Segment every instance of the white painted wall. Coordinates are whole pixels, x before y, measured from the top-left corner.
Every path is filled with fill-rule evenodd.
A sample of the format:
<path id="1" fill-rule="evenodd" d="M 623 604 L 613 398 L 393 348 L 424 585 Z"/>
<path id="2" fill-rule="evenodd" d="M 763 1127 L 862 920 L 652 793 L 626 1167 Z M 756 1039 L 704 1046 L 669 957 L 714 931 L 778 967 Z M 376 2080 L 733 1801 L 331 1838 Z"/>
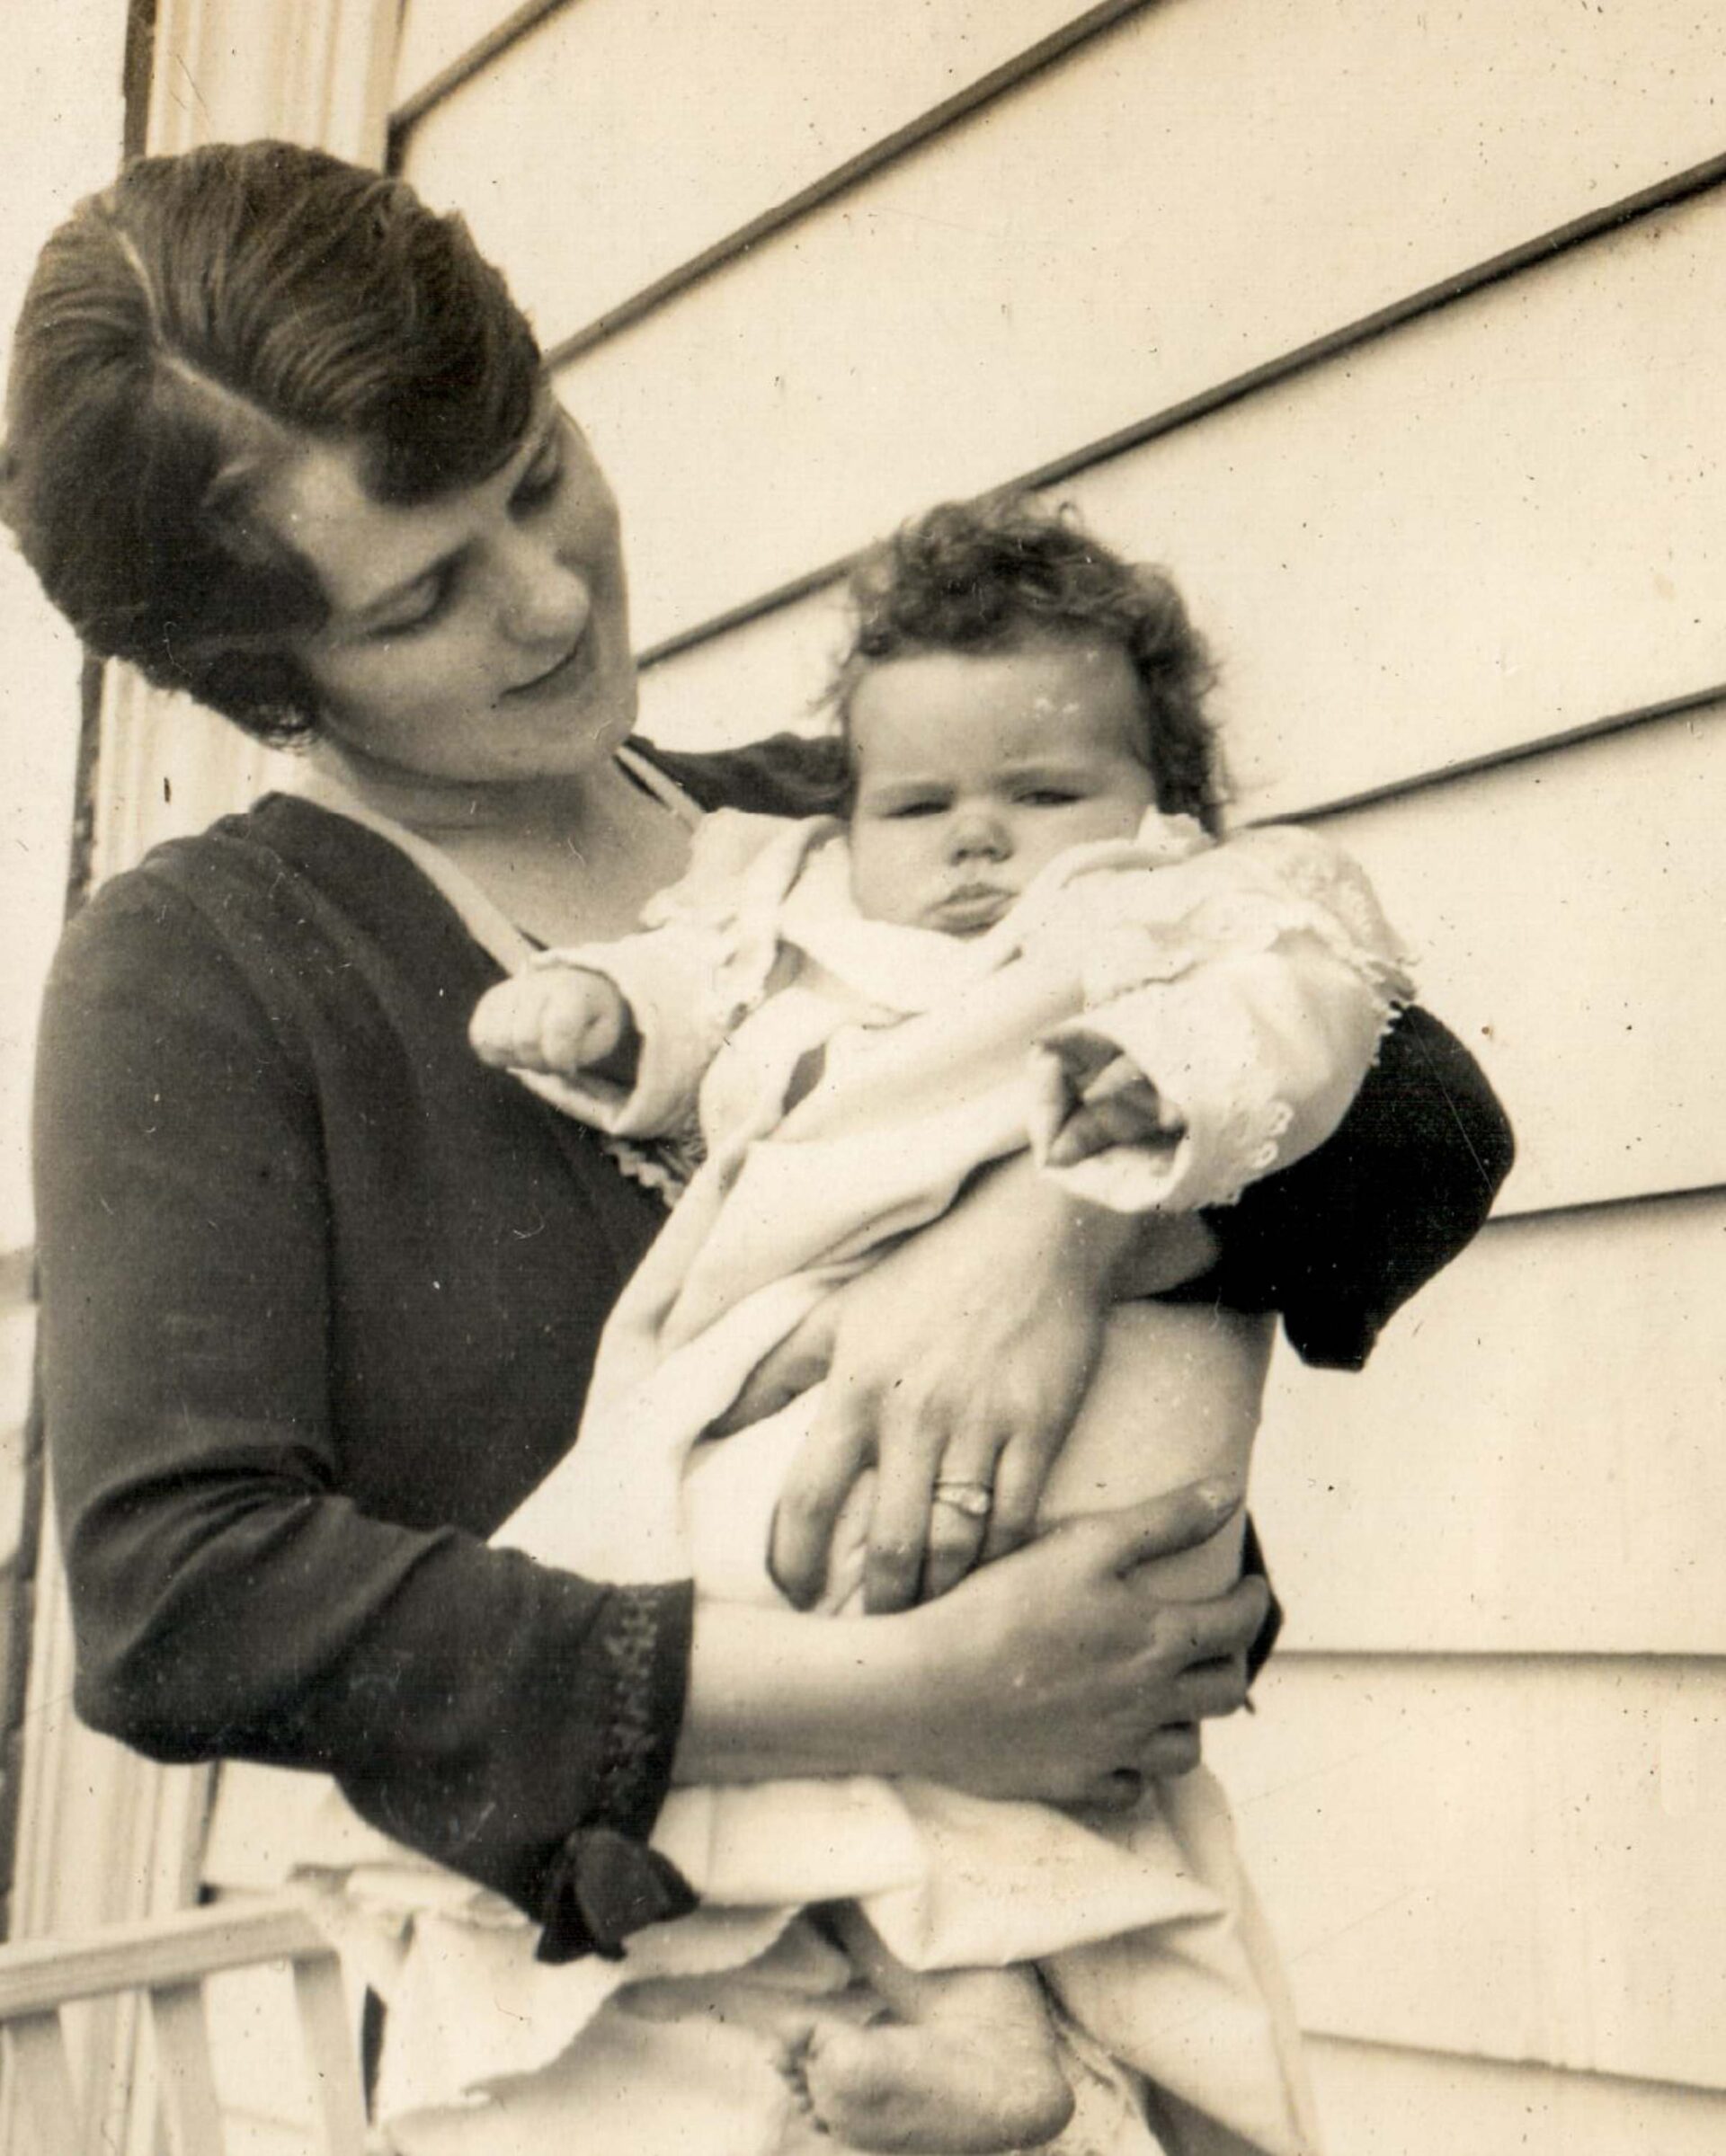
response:
<path id="1" fill-rule="evenodd" d="M 1718 362 L 1726 191 L 1717 184 L 1185 424 L 1098 458 L 1060 486 L 1111 539 L 1172 567 L 1219 648 L 1238 813 L 1292 814 L 1381 793 L 1331 821 L 1373 870 L 1434 1005 L 1479 1049 L 1516 1116 L 1522 1150 L 1499 1223 L 1398 1322 L 1362 1379 L 1277 1368 L 1257 1506 L 1293 1615 L 1257 1716 L 1214 1735 L 1291 1965 L 1338 2156 L 1696 2150 L 1726 2145 L 1720 1937 L 1726 1935 L 1726 1480 L 1715 1464 L 1725 1406 L 1726 1167 L 1713 1105 L 1726 1096 L 1720 830 L 1726 809 L 1726 412 Z M 641 641 L 679 643 L 646 676 L 647 730 L 691 745 L 805 722 L 837 632 L 831 589 L 726 623 L 939 495 L 995 484 L 1072 454 L 1726 151 L 1726 40 L 1696 0 L 1583 9 L 1566 0 L 1161 0 L 648 307 L 629 298 L 907 120 L 906 98 L 951 96 L 983 57 L 964 0 L 773 10 L 740 0 L 690 10 L 584 0 L 555 13 L 410 133 L 406 169 L 434 199 L 464 205 L 554 344 L 622 305 L 629 325 L 580 347 L 559 373 L 624 501 Z M 406 92 L 506 8 L 409 0 Z M 1068 4 L 992 11 L 992 34 L 1044 34 Z"/>
<path id="2" fill-rule="evenodd" d="M 62 914 L 79 711 L 80 654 L 9 545 L 0 546 L 0 739 L 6 778 L 0 791 L 0 920 L 4 922 L 4 956 L 0 958 L 0 1253 L 21 1250 L 32 1238 L 26 1159 L 29 1070 L 40 987 Z M 6 66 L 0 73 L 0 169 L 4 174 L 4 212 L 0 212 L 0 363 L 40 242 L 78 198 L 103 183 L 118 166 L 121 137 L 120 71 L 125 0 L 62 0 L 52 9 L 22 9 L 6 22 Z"/>

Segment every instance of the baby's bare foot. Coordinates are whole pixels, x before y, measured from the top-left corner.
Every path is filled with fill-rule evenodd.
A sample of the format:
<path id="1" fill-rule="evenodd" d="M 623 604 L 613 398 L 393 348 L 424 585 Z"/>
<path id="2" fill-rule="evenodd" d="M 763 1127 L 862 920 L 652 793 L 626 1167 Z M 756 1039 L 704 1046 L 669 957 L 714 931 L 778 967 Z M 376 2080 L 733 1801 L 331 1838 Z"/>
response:
<path id="1" fill-rule="evenodd" d="M 1063 2131 L 1071 2117 L 1074 2102 L 1069 2084 L 1046 2041 L 1019 2046 L 998 2027 L 967 2029 L 952 2021 L 913 2026 L 883 2020 L 863 2027 L 837 2014 L 819 2013 L 787 2076 L 822 2125 L 841 2142 L 866 2152 L 917 2152 L 919 2156 L 989 2156 L 1037 2147 Z"/>

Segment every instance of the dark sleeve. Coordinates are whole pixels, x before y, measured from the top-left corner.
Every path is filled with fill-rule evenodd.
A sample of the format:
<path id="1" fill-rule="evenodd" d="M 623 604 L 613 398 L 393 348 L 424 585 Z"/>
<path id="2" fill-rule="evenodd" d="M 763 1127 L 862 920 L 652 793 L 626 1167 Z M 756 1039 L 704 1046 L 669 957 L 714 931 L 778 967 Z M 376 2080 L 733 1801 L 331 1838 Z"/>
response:
<path id="1" fill-rule="evenodd" d="M 1351 1371 L 1363 1367 L 1383 1325 L 1404 1302 L 1460 1252 L 1479 1230 L 1512 1163 L 1515 1149 L 1508 1120 L 1473 1058 L 1436 1018 L 1414 1007 L 1400 1016 L 1341 1125 L 1325 1144 L 1294 1166 L 1248 1187 L 1235 1205 L 1206 1215 L 1223 1247 L 1214 1270 L 1180 1293 L 1185 1300 L 1212 1300 L 1242 1311 L 1277 1310 L 1290 1343 L 1308 1363 Z"/>
<path id="2" fill-rule="evenodd" d="M 663 1801 L 682 1708 L 692 1613 L 690 1587 L 609 1588 L 555 1571 L 450 1528 L 423 1530 L 364 1514 L 344 1491 L 344 1431 L 332 1425 L 333 1242 L 317 1095 L 228 951 L 176 892 L 140 876 L 109 888 L 67 933 L 49 989 L 40 1043 L 36 1122 L 43 1406 L 74 1611 L 78 1712 L 95 1726 L 165 1761 L 231 1757 L 333 1772 L 361 1814 L 395 1836 L 484 1882 L 583 1943 L 567 1905 L 583 1832 L 640 1842 Z"/>

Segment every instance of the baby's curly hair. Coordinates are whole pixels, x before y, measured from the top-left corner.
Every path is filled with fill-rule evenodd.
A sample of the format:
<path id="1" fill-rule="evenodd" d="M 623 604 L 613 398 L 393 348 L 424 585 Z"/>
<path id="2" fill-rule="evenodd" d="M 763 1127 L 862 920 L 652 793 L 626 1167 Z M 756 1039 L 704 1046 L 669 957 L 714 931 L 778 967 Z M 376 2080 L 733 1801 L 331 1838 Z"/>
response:
<path id="1" fill-rule="evenodd" d="M 1172 581 L 1159 568 L 1127 562 L 1087 534 L 1071 508 L 1050 510 L 1024 494 L 939 505 L 908 524 L 858 563 L 849 584 L 856 626 L 825 699 L 846 728 L 853 693 L 863 676 L 877 663 L 923 652 L 998 652 L 1031 637 L 1097 635 L 1122 645 L 1142 685 L 1146 718 L 1144 753 L 1164 812 L 1190 814 L 1214 834 L 1224 794 L 1214 731 L 1204 709 L 1216 670 Z"/>

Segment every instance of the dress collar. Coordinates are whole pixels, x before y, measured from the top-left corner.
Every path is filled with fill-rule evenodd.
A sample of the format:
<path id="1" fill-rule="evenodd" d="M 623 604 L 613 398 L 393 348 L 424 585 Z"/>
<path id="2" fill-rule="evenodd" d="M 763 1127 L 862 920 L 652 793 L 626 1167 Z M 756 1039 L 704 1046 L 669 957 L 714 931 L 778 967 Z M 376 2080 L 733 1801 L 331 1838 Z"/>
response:
<path id="1" fill-rule="evenodd" d="M 298 797 L 369 829 L 389 842 L 414 864 L 452 907 L 476 941 L 510 974 L 521 970 L 538 946 L 509 919 L 480 885 L 435 843 L 400 822 L 369 807 L 351 788 L 325 771 L 306 766 L 292 790 Z M 627 744 L 618 750 L 616 760 L 632 780 L 692 830 L 701 822 L 702 812 L 677 785 Z"/>

